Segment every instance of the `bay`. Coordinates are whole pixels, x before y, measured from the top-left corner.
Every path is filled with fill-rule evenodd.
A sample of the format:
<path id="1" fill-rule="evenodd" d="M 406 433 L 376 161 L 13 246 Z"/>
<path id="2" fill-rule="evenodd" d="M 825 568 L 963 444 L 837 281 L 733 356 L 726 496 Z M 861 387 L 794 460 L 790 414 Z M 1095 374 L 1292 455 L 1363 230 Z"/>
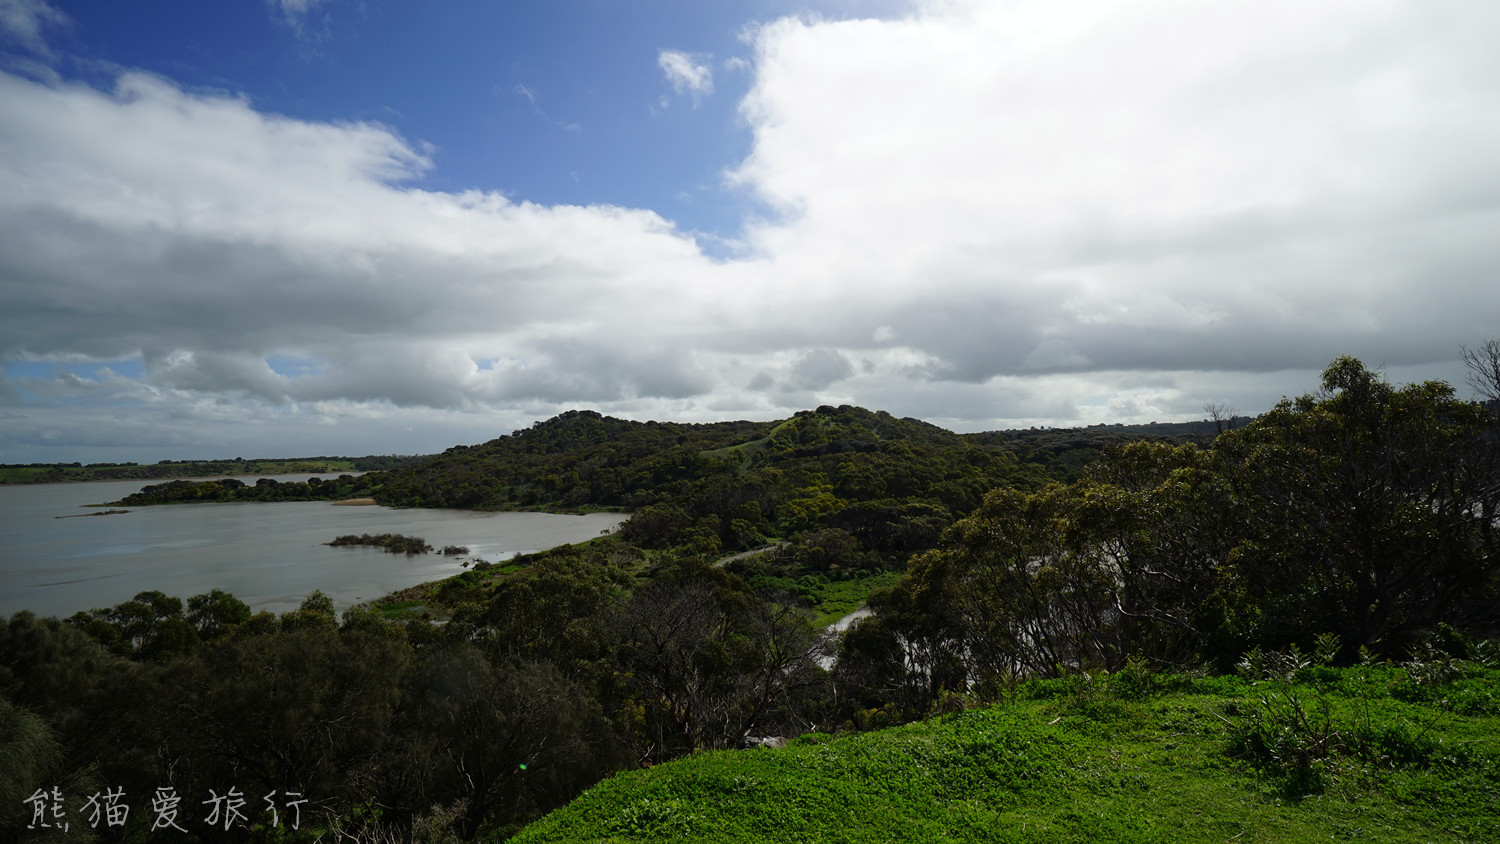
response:
<path id="1" fill-rule="evenodd" d="M 480 559 L 496 563 L 515 555 L 590 539 L 615 528 L 627 516 L 616 514 L 483 513 L 468 511 L 333 505 L 327 502 L 249 502 L 178 504 L 131 508 L 124 514 L 100 515 L 93 505 L 119 499 L 157 481 L 113 481 L 86 483 L 0 486 L 0 618 L 24 609 L 40 615 L 65 617 L 81 610 L 112 606 L 149 589 L 184 598 L 217 588 L 230 592 L 256 610 L 284 611 L 296 608 L 315 588 L 329 595 L 340 610 L 408 587 L 462 572 L 462 561 Z M 421 537 L 438 549 L 448 545 L 468 546 L 470 554 L 460 557 L 391 554 L 371 547 L 329 547 L 324 544 L 343 534 L 396 533 Z M 277 476 L 278 481 L 306 481 L 309 475 Z M 252 485 L 258 478 L 240 478 Z"/>

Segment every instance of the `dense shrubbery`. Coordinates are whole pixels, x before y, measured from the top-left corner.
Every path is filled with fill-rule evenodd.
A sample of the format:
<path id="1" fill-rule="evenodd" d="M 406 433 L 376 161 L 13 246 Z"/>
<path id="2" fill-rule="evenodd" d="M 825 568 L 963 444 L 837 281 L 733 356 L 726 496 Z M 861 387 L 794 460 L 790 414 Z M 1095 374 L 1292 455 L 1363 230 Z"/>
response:
<path id="1" fill-rule="evenodd" d="M 563 551 L 501 582 L 488 603 L 472 606 L 439 628 L 422 621 L 390 623 L 370 609 L 350 609 L 339 620 L 330 599 L 317 592 L 293 612 L 251 614 L 245 604 L 219 591 L 182 600 L 156 592 L 61 622 L 20 612 L 0 627 L 0 716 L 14 723 L 16 735 L 0 737 L 0 759 L 27 751 L 29 777 L 65 784 L 104 782 L 139 800 L 169 783 L 185 796 L 233 785 L 249 795 L 287 789 L 309 795 L 304 838 L 330 833 L 375 835 L 438 822 L 465 839 L 529 818 L 567 801 L 609 771 L 669 759 L 700 748 L 735 746 L 747 734 L 803 732 L 826 702 L 822 639 L 795 607 L 758 594 L 737 577 L 693 561 L 671 566 L 643 587 L 623 572 L 582 553 Z M 249 840 L 249 829 L 222 840 Z"/>
<path id="2" fill-rule="evenodd" d="M 1171 667 L 1208 659 L 1225 671 L 1249 649 L 1311 648 L 1319 634 L 1332 634 L 1338 662 L 1351 663 L 1362 649 L 1395 658 L 1442 622 L 1463 630 L 1493 631 L 1497 624 L 1496 591 L 1500 581 L 1500 471 L 1493 413 L 1455 398 L 1445 383 L 1391 386 L 1350 358 L 1328 367 L 1320 395 L 1285 401 L 1250 425 L 1221 435 L 1208 449 L 1143 442 L 1112 448 L 1076 482 L 1035 491 L 995 490 L 973 514 L 950 528 L 937 548 L 916 558 L 900 584 L 872 600 L 880 617 L 849 640 L 841 672 L 911 713 L 919 712 L 944 689 L 995 689 L 1018 677 L 1057 675 L 1088 667 L 1118 668 L 1134 657 Z"/>

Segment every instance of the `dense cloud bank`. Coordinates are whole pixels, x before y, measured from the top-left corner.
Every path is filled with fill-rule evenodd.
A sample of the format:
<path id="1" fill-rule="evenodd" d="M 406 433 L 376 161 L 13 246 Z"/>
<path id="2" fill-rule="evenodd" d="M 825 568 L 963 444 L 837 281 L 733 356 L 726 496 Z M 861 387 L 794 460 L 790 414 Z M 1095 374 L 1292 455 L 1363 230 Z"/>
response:
<path id="1" fill-rule="evenodd" d="M 377 123 L 310 123 L 263 112 L 233 93 L 185 91 L 170 80 L 125 69 L 107 91 L 53 77 L 0 74 L 0 460 L 201 452 L 421 451 L 484 438 L 571 406 L 640 418 L 770 418 L 822 403 L 857 403 L 964 429 L 1195 417 L 1209 399 L 1256 413 L 1282 394 L 1305 391 L 1333 355 L 1354 354 L 1400 378 L 1459 377 L 1457 346 L 1491 337 L 1500 318 L 1494 233 L 1500 226 L 1500 62 L 1487 37 L 1500 27 L 1500 6 L 1458 2 L 999 4 L 931 2 L 896 20 L 781 19 L 752 30 L 754 84 L 739 108 L 754 144 L 724 175 L 775 212 L 747 223 L 730 258 L 709 257 L 694 238 L 650 209 L 537 205 L 495 193 L 441 193 L 422 188 L 437 159 L 424 144 Z M 713 96 L 711 84 L 693 84 L 686 53 L 662 66 L 697 97 Z"/>

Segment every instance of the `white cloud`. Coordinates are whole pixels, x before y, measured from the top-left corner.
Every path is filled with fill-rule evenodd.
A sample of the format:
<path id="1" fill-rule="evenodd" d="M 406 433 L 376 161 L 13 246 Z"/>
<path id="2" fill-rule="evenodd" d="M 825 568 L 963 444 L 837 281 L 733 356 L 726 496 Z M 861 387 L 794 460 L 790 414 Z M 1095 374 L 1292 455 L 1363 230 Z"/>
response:
<path id="1" fill-rule="evenodd" d="M 331 0 L 266 0 L 267 6 L 275 20 L 293 29 L 299 37 L 308 37 L 314 34 L 309 27 L 309 20 L 319 8 L 328 4 Z"/>
<path id="2" fill-rule="evenodd" d="M 581 131 L 581 127 L 576 123 L 571 123 L 557 120 L 543 110 L 538 103 L 539 97 L 537 92 L 525 85 L 519 83 L 513 86 L 512 90 L 515 95 L 526 100 L 535 114 L 555 126 L 570 132 L 576 132 Z"/>
<path id="3" fill-rule="evenodd" d="M 7 257 L 1 279 L 3 357 L 142 357 L 152 382 L 165 389 L 254 397 L 273 404 L 341 398 L 387 399 L 404 406 L 458 407 L 485 399 L 597 400 L 636 395 L 677 395 L 697 384 L 682 356 L 660 352 L 695 332 L 694 298 L 678 291 L 686 275 L 709 267 L 693 245 L 654 213 L 611 207 L 542 207 L 492 194 L 438 194 L 402 186 L 431 167 L 431 162 L 384 126 L 309 124 L 255 113 L 244 100 L 190 95 L 154 77 L 126 75 L 110 95 L 79 86 L 52 87 L 0 76 L 0 121 L 18 153 L 0 164 L 0 242 Z M 274 373 L 264 361 L 274 354 L 326 360 L 320 372 L 291 378 Z M 528 363 L 477 374 L 475 360 L 497 358 Z"/>
<path id="4" fill-rule="evenodd" d="M 1492 337 L 1500 320 L 1494 236 L 1500 217 L 1500 57 L 1486 37 L 1500 26 L 1500 5 L 1454 2 L 1231 0 L 1215 3 L 968 3 L 950 0 L 898 20 L 776 21 L 755 31 L 752 89 L 740 107 L 754 144 L 730 177 L 781 212 L 744 232 L 745 253 L 715 261 L 655 212 L 609 206 L 539 206 L 492 193 L 423 191 L 432 154 L 376 123 L 311 123 L 257 112 L 245 99 L 192 95 L 159 78 L 127 73 L 112 92 L 0 78 L 0 361 L 141 361 L 144 375 L 76 379 L 10 373 L 0 381 L 0 404 L 20 414 L 0 437 L 0 459 L 23 460 L 81 433 L 87 407 L 136 437 L 188 442 L 228 435 L 324 443 L 330 419 L 396 438 L 405 427 L 468 443 L 577 405 L 643 419 L 776 418 L 803 407 L 848 401 L 963 429 L 1199 417 L 1208 398 L 1251 412 L 1316 385 L 1315 372 L 1339 353 L 1386 365 L 1392 378 L 1444 377 L 1461 384 L 1456 345 Z M 708 58 L 662 51 L 660 64 L 680 95 L 711 92 Z"/>
<path id="5" fill-rule="evenodd" d="M 774 256 L 787 288 L 861 292 L 840 307 L 939 357 L 931 375 L 979 383 L 1005 373 L 1097 367 L 1267 369 L 1316 366 L 1338 352 L 1382 351 L 1407 361 L 1451 359 L 1458 337 L 1482 336 L 1495 325 L 1496 299 L 1474 299 L 1471 280 L 1495 269 L 1482 232 L 1498 223 L 1500 116 L 1483 105 L 1500 93 L 1500 64 L 1475 33 L 1497 24 L 1497 10 L 1459 3 L 1242 3 L 1158 4 L 943 4 L 901 21 L 775 22 L 757 34 L 756 83 L 741 108 L 756 137 L 753 152 L 731 175 L 786 214 L 752 234 L 763 255 Z"/>
<path id="6" fill-rule="evenodd" d="M 53 53 L 46 40 L 45 33 L 46 29 L 66 27 L 70 22 L 68 16 L 44 0 L 0 0 L 0 43 L 7 40 L 17 43 L 31 53 L 49 58 Z"/>
<path id="7" fill-rule="evenodd" d="M 696 104 L 714 91 L 711 62 L 712 56 L 707 54 L 694 54 L 664 49 L 659 52 L 657 63 L 678 95 L 688 94 Z"/>

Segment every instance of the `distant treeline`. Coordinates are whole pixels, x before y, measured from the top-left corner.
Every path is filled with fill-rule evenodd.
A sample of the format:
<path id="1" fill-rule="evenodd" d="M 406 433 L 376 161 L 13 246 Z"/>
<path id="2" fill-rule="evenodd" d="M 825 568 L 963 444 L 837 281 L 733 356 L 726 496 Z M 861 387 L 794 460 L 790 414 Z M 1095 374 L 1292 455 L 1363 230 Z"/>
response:
<path id="1" fill-rule="evenodd" d="M 109 503 L 124 506 L 143 506 L 159 504 L 242 501 L 295 501 L 342 500 L 366 495 L 369 484 L 367 477 L 344 474 L 332 479 L 312 478 L 302 482 L 281 482 L 271 478 L 260 478 L 252 485 L 234 478 L 203 481 L 176 480 L 149 486 L 118 501 Z"/>
<path id="2" fill-rule="evenodd" d="M 336 472 L 366 472 L 399 468 L 427 460 L 430 456 L 371 455 L 363 457 L 325 457 L 213 460 L 165 460 L 155 464 L 119 463 L 64 463 L 0 464 L 0 484 L 55 483 L 112 480 L 141 480 L 238 475 L 324 474 Z"/>

